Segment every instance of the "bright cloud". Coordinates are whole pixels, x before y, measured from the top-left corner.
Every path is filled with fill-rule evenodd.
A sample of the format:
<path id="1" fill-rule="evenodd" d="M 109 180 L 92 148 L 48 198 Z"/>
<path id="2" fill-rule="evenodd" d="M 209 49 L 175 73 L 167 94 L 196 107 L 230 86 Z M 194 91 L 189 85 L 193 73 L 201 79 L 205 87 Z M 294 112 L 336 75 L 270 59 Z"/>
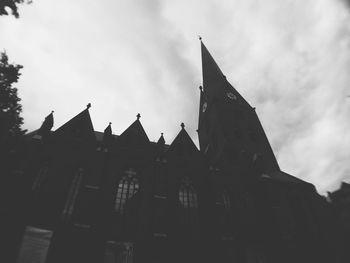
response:
<path id="1" fill-rule="evenodd" d="M 199 94 L 198 87 L 201 83 L 200 47 L 196 35 L 201 34 L 205 43 L 229 80 L 257 111 L 283 170 L 316 185 L 319 191 L 334 190 L 342 180 L 350 180 L 350 123 L 349 119 L 350 107 L 349 89 L 350 79 L 350 1 L 336 0 L 301 1 L 259 0 L 212 1 L 194 0 L 179 1 L 161 0 L 99 1 L 38 0 L 31 5 L 20 7 L 21 18 L 0 17 L 0 48 L 6 49 L 11 60 L 24 66 L 18 87 L 22 98 L 26 128 L 31 130 L 39 127 L 43 119 L 51 110 L 55 109 L 55 129 L 61 125 L 83 109 L 88 102 L 92 103 L 91 113 L 96 130 L 103 130 L 109 121 L 113 121 L 113 131 L 118 135 L 134 121 L 136 113 L 141 112 L 141 120 L 151 140 L 157 140 L 162 131 L 168 143 L 173 140 L 180 128 L 179 124 L 183 121 L 192 137 L 197 142 L 196 134 Z"/>

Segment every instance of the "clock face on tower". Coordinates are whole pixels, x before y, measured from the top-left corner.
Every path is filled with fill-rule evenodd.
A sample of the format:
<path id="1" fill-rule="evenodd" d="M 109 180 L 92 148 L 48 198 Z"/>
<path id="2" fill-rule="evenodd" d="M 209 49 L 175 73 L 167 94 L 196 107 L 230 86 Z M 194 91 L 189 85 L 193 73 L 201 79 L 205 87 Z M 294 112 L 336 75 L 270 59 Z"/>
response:
<path id="1" fill-rule="evenodd" d="M 202 112 L 204 113 L 207 109 L 207 102 L 204 102 L 202 106 Z"/>
<path id="2" fill-rule="evenodd" d="M 227 92 L 226 95 L 229 99 L 234 100 L 238 99 L 237 98 L 236 95 L 235 95 L 231 92 Z"/>

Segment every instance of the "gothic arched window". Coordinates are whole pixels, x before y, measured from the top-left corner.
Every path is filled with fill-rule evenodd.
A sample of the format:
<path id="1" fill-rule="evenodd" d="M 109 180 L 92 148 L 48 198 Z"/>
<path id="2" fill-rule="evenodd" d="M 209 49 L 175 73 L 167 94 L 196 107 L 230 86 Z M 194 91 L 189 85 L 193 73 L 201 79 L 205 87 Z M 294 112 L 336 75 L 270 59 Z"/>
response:
<path id="1" fill-rule="evenodd" d="M 182 219 L 185 224 L 191 224 L 197 221 L 197 213 L 198 203 L 197 194 L 193 186 L 191 181 L 188 177 L 184 177 L 182 181 L 181 182 L 179 190 L 179 202 L 183 209 Z"/>
<path id="2" fill-rule="evenodd" d="M 130 168 L 130 169 L 125 171 L 123 176 L 118 185 L 115 202 L 115 211 L 121 214 L 123 214 L 126 202 L 136 194 L 139 189 L 139 183 L 137 178 L 136 177 L 136 172 L 134 169 Z"/>

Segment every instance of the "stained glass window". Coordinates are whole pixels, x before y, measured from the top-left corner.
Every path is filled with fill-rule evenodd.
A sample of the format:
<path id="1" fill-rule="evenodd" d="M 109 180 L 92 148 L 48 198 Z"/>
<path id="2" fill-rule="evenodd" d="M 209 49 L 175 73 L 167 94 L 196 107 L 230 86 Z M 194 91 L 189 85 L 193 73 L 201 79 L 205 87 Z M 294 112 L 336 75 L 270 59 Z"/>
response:
<path id="1" fill-rule="evenodd" d="M 116 195 L 115 204 L 115 211 L 118 213 L 123 214 L 127 200 L 131 198 L 138 192 L 139 188 L 139 183 L 137 178 L 136 177 L 137 173 L 134 169 L 130 168 L 124 172 L 124 176 L 122 178 L 119 182 Z"/>

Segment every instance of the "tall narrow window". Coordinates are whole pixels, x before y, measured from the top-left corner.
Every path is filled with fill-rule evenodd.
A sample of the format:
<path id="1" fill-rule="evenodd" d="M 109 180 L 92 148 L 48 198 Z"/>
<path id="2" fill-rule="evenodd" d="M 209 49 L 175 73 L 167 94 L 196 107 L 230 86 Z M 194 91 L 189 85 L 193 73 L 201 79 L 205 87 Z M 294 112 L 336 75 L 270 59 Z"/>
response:
<path id="1" fill-rule="evenodd" d="M 123 242 L 107 241 L 106 245 L 105 254 L 105 258 L 104 263 L 133 263 L 133 253 L 134 255 L 133 248 L 133 243 L 129 242 Z"/>
<path id="2" fill-rule="evenodd" d="M 47 176 L 49 169 L 48 165 L 46 162 L 38 171 L 38 172 L 33 182 L 32 187 L 32 191 L 38 191 L 40 188 L 42 184 Z"/>
<path id="3" fill-rule="evenodd" d="M 193 186 L 191 181 L 188 177 L 184 177 L 182 181 L 181 182 L 179 190 L 179 201 L 183 209 L 183 213 L 182 218 L 185 224 L 192 224 L 196 222 L 197 218 L 197 213 L 198 203 L 197 194 Z"/>
<path id="4" fill-rule="evenodd" d="M 83 170 L 84 169 L 80 168 L 79 169 L 75 175 L 74 175 L 72 183 L 68 193 L 67 199 L 64 207 L 62 215 L 62 219 L 63 221 L 67 221 L 70 219 L 73 212 L 76 200 L 80 187 L 83 177 Z"/>
<path id="5" fill-rule="evenodd" d="M 123 214 L 125 209 L 126 202 L 131 198 L 138 192 L 139 188 L 139 183 L 137 178 L 136 177 L 137 173 L 134 169 L 130 168 L 124 172 L 124 176 L 122 178 L 119 182 L 116 195 L 115 204 L 115 211 L 118 213 Z"/>

